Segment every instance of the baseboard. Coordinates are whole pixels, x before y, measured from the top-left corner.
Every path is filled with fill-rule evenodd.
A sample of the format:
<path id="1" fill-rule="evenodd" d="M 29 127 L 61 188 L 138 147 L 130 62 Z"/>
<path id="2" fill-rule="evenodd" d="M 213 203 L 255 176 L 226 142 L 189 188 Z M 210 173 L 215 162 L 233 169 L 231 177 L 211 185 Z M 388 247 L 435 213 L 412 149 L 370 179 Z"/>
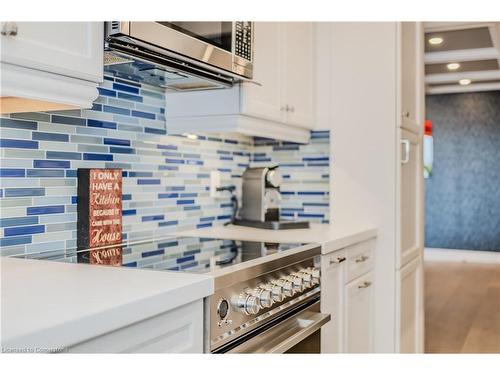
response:
<path id="1" fill-rule="evenodd" d="M 500 252 L 490 251 L 478 251 L 470 250 L 450 249 L 428 248 L 424 248 L 424 260 L 427 261 L 440 262 L 438 261 L 447 262 L 454 262 L 477 263 L 500 263 Z"/>

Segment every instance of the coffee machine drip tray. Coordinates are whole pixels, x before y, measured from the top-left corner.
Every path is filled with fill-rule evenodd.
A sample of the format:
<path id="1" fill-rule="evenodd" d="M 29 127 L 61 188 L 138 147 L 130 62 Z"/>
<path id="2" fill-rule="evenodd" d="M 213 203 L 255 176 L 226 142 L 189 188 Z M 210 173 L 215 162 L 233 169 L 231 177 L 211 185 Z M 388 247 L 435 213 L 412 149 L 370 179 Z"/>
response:
<path id="1" fill-rule="evenodd" d="M 251 227 L 263 229 L 281 230 L 294 229 L 306 229 L 310 227 L 310 223 L 307 221 L 259 221 L 240 219 L 236 219 L 233 224 L 235 225 Z"/>

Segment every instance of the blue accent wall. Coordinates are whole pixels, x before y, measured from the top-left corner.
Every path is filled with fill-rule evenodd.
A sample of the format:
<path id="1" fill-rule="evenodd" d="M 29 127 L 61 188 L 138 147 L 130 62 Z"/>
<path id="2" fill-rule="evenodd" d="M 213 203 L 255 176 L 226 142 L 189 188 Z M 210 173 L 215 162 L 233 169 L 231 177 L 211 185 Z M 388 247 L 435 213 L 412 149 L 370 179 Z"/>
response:
<path id="1" fill-rule="evenodd" d="M 500 91 L 493 92 L 434 95 L 426 97 L 426 117 L 433 121 L 434 149 L 434 162 L 432 176 L 425 182 L 426 192 L 425 243 L 426 247 L 496 251 L 500 251 Z"/>

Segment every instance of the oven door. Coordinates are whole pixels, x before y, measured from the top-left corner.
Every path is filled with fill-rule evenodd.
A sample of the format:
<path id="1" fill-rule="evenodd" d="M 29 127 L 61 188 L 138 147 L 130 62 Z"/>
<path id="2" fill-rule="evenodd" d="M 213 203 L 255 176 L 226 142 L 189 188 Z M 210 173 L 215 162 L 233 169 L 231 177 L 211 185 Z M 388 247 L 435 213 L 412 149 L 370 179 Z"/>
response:
<path id="1" fill-rule="evenodd" d="M 256 335 L 252 335 L 246 339 L 243 337 L 239 339 L 237 345 L 233 345 L 224 353 L 320 353 L 321 333 L 320 328 L 332 319 L 329 314 L 323 314 L 319 312 L 319 301 L 303 309 L 298 311 L 293 315 L 273 323 L 270 327 Z"/>

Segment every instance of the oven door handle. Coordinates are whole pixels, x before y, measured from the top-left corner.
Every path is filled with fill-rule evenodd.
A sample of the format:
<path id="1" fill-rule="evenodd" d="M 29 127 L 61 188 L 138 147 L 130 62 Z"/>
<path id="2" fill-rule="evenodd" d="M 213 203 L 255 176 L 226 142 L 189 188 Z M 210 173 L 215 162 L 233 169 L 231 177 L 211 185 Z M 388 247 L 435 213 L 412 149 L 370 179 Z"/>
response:
<path id="1" fill-rule="evenodd" d="M 316 312 L 309 310 L 305 310 L 287 319 L 281 323 L 244 343 L 232 349 L 227 353 L 283 353 L 302 341 L 312 334 L 320 329 L 324 325 L 331 320 L 330 314 L 325 314 Z"/>

